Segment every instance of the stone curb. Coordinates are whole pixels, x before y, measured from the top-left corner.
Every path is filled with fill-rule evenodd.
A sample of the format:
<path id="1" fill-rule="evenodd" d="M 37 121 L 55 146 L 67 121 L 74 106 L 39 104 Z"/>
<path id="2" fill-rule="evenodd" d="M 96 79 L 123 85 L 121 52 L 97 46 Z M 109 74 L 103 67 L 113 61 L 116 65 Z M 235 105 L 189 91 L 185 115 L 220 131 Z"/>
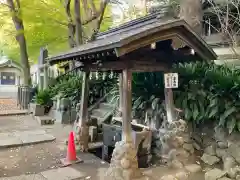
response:
<path id="1" fill-rule="evenodd" d="M 12 116 L 25 115 L 29 114 L 28 110 L 19 110 L 15 111 L 11 111 L 13 112 L 9 111 L 0 111 L 0 116 Z"/>
<path id="2" fill-rule="evenodd" d="M 39 144 L 43 143 L 52 142 L 56 140 L 56 138 L 52 139 L 54 140 L 44 140 L 35 142 L 27 143 L 21 143 L 17 144 L 5 145 L 1 146 L 3 145 L 0 145 L 0 149 L 12 148 L 17 147 L 21 147 L 31 145 Z"/>
<path id="3" fill-rule="evenodd" d="M 67 167 L 63 167 L 65 168 L 59 168 L 55 169 L 47 170 L 46 171 L 35 174 L 24 175 L 9 177 L 0 177 L 0 180 L 17 180 L 15 179 L 24 180 L 57 180 L 55 179 L 62 180 L 71 180 L 84 179 L 88 176 L 83 172 L 79 172 L 81 171 L 76 170 L 73 168 Z"/>
<path id="4" fill-rule="evenodd" d="M 3 149 L 15 147 L 20 147 L 30 145 L 38 144 L 42 143 L 51 142 L 55 141 L 56 139 L 55 137 L 49 134 L 44 134 L 47 135 L 51 136 L 53 137 L 48 137 L 48 139 L 38 140 L 34 141 L 30 140 L 25 140 L 27 141 L 31 141 L 29 142 L 24 142 L 24 139 L 22 138 L 20 138 L 16 136 L 11 137 L 15 142 L 11 144 L 7 144 L 3 145 L 0 144 L 0 149 Z M 36 136 L 40 137 L 37 135 L 36 135 Z M 1 144 L 1 140 L 0 142 Z"/>

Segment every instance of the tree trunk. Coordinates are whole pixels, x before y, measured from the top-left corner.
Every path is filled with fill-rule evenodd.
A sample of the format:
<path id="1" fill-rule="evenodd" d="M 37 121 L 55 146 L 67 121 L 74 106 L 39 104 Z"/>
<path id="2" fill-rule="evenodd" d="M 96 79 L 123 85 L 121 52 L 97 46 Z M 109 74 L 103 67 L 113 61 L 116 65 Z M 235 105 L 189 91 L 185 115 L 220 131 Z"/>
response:
<path id="1" fill-rule="evenodd" d="M 30 68 L 28 60 L 27 45 L 26 40 L 24 34 L 24 27 L 22 19 L 17 15 L 20 13 L 20 1 L 18 0 L 16 0 L 16 6 L 13 1 L 14 0 L 7 0 L 7 3 L 12 16 L 12 18 L 15 28 L 17 32 L 16 35 L 16 39 L 19 45 L 20 49 L 20 55 L 21 63 L 23 71 L 24 78 L 23 85 L 27 85 L 26 86 L 31 84 Z"/>
<path id="2" fill-rule="evenodd" d="M 180 18 L 182 18 L 186 20 L 186 21 L 195 31 L 197 33 L 200 35 L 202 34 L 202 21 L 203 15 L 202 8 L 202 4 L 201 0 L 180 0 Z"/>
<path id="3" fill-rule="evenodd" d="M 82 27 L 80 13 L 80 1 L 78 0 L 74 0 L 75 4 L 74 9 L 75 15 L 76 31 L 76 40 L 77 46 L 79 46 L 83 43 L 83 39 L 82 34 L 83 36 Z"/>

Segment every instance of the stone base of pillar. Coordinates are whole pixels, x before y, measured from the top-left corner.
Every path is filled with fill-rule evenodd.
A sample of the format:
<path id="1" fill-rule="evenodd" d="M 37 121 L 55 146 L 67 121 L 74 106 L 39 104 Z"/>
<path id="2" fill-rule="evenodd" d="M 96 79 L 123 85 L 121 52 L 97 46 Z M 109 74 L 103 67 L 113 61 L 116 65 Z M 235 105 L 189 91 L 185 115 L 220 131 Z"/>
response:
<path id="1" fill-rule="evenodd" d="M 142 178 L 142 174 L 139 168 L 138 167 L 137 152 L 133 144 L 122 141 L 116 143 L 115 148 L 113 152 L 111 161 L 109 169 L 107 171 L 106 176 L 105 174 L 106 179 L 113 180 L 115 179 L 120 180 L 130 180 L 135 179 Z"/>
<path id="2" fill-rule="evenodd" d="M 85 125 L 81 126 L 82 127 L 78 126 L 77 129 L 77 138 L 76 136 L 77 141 L 80 146 L 80 150 L 83 152 L 87 152 L 88 151 L 89 135 L 89 126 Z"/>
<path id="3" fill-rule="evenodd" d="M 167 164 L 172 167 L 175 168 L 183 168 L 183 166 L 193 162 L 194 158 L 195 160 L 193 143 L 190 136 L 190 132 L 188 131 L 188 127 L 186 122 L 180 119 L 181 120 L 174 121 L 165 125 L 164 130 L 163 132 L 160 132 L 161 150 L 161 159 L 162 163 Z"/>

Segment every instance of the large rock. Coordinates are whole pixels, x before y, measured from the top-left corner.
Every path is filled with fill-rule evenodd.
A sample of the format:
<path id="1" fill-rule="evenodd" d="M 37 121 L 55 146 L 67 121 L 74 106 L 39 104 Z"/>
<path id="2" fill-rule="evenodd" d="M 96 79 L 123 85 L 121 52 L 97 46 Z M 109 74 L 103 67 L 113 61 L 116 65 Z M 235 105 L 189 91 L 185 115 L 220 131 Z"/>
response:
<path id="1" fill-rule="evenodd" d="M 175 177 L 179 180 L 187 180 L 189 175 L 188 173 L 184 171 L 179 171 L 181 172 L 176 173 Z"/>
<path id="2" fill-rule="evenodd" d="M 163 176 L 160 180 L 177 180 L 177 178 L 172 175 L 167 175 Z"/>
<path id="3" fill-rule="evenodd" d="M 206 172 L 205 175 L 205 180 L 217 180 L 225 176 L 226 174 L 227 173 L 219 169 L 215 168 L 211 170 Z"/>
<path id="4" fill-rule="evenodd" d="M 236 144 L 231 144 L 228 149 L 229 154 L 233 156 L 239 164 L 240 162 L 240 145 Z"/>
<path id="5" fill-rule="evenodd" d="M 193 145 L 193 146 L 196 150 L 200 151 L 201 150 L 201 146 L 196 142 L 194 140 Z"/>
<path id="6" fill-rule="evenodd" d="M 223 149 L 217 148 L 216 151 L 216 156 L 220 158 L 221 158 L 227 155 L 228 152 L 227 149 Z"/>
<path id="7" fill-rule="evenodd" d="M 232 180 L 232 179 L 225 177 L 223 177 L 219 179 L 217 180 Z"/>
<path id="8" fill-rule="evenodd" d="M 240 176 L 240 169 L 237 165 L 236 167 L 228 169 L 227 172 L 227 173 L 229 177 L 235 179 L 239 174 Z"/>
<path id="9" fill-rule="evenodd" d="M 208 146 L 206 149 L 205 147 L 204 153 L 209 154 L 207 155 L 215 156 L 216 154 L 216 147 L 213 145 Z"/>
<path id="10" fill-rule="evenodd" d="M 223 168 L 224 170 L 228 170 L 235 167 L 237 164 L 235 160 L 232 156 L 227 156 L 222 158 L 223 164 Z"/>
<path id="11" fill-rule="evenodd" d="M 194 153 L 194 148 L 192 144 L 186 143 L 183 145 L 183 148 L 192 154 Z"/>
<path id="12" fill-rule="evenodd" d="M 240 175 L 237 175 L 236 180 L 240 180 Z"/>
<path id="13" fill-rule="evenodd" d="M 200 165 L 196 164 L 192 164 L 185 166 L 186 170 L 191 173 L 195 173 L 200 172 L 202 168 L 201 167 Z"/>
<path id="14" fill-rule="evenodd" d="M 218 126 L 214 128 L 215 132 L 214 136 L 216 141 L 221 142 L 225 142 L 226 140 L 226 136 L 227 138 L 228 134 L 226 131 L 227 130 L 221 127 Z"/>
<path id="15" fill-rule="evenodd" d="M 223 149 L 229 148 L 228 147 L 228 142 L 227 141 L 223 142 L 219 141 L 217 144 L 218 148 Z"/>
<path id="16" fill-rule="evenodd" d="M 209 155 L 205 153 L 204 153 L 202 157 L 201 156 L 201 160 L 205 163 L 209 165 L 213 165 L 219 162 L 220 160 L 218 157 Z"/>
<path id="17" fill-rule="evenodd" d="M 180 169 L 183 168 L 183 165 L 179 160 L 175 159 L 171 162 L 171 167 L 176 169 Z"/>

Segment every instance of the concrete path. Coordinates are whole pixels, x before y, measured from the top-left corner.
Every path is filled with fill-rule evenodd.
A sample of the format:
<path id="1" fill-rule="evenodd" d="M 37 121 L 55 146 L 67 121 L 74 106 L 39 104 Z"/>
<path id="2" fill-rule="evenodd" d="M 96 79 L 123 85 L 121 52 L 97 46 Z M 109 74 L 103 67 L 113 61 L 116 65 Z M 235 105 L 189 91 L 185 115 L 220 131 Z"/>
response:
<path id="1" fill-rule="evenodd" d="M 74 180 L 83 178 L 88 176 L 85 173 L 78 171 L 70 167 L 64 167 L 66 168 L 61 168 L 49 170 L 36 174 L 27 175 L 23 175 L 11 177 L 6 177 L 0 178 L 0 180 L 57 180 Z"/>
<path id="2" fill-rule="evenodd" d="M 17 131 L 9 133 L 0 133 L 0 148 L 5 148 L 10 147 L 21 146 L 26 145 L 39 143 L 43 142 L 47 142 L 55 140 L 55 137 L 50 134 L 47 134 L 45 130 L 40 129 L 34 129 L 36 130 L 21 131 Z"/>

